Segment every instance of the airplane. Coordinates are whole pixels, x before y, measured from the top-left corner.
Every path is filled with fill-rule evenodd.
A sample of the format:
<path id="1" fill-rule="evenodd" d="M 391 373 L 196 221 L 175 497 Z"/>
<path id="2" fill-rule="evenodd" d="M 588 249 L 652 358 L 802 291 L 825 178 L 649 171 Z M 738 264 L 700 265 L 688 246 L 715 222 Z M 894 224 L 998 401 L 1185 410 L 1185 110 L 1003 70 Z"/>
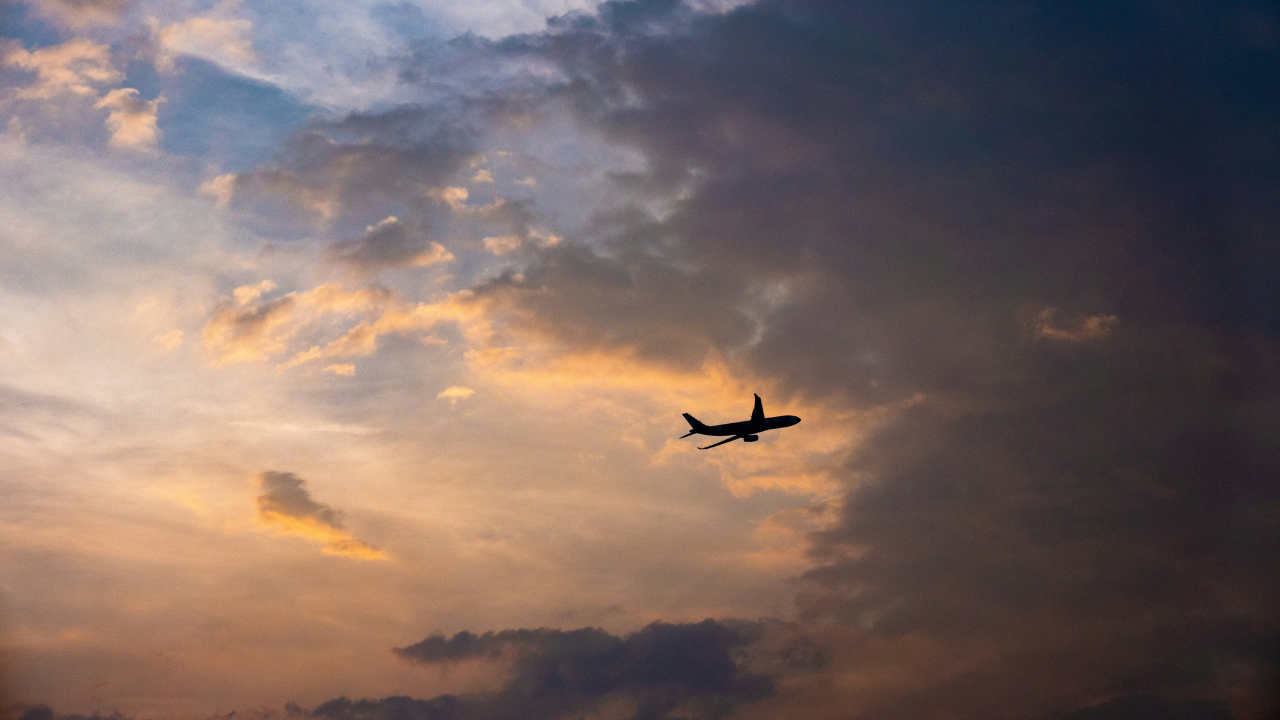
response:
<path id="1" fill-rule="evenodd" d="M 760 397 L 755 394 L 754 407 L 750 420 L 713 426 L 706 425 L 687 413 L 682 414 L 691 427 L 691 431 L 680 438 L 681 439 L 697 434 L 712 436 L 734 436 L 727 439 L 699 449 L 704 450 L 713 448 L 738 439 L 748 442 L 755 442 L 759 439 L 758 433 L 773 429 L 789 427 L 799 423 L 801 419 L 793 415 L 778 416 L 765 418 Z"/>

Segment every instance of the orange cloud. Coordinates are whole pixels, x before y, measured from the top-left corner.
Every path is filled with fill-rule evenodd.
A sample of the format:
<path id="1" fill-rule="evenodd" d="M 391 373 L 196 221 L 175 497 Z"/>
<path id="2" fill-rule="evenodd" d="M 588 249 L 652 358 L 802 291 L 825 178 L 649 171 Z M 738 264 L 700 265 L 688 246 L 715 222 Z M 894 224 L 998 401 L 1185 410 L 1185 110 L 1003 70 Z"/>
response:
<path id="1" fill-rule="evenodd" d="M 436 399 L 445 399 L 449 400 L 451 404 L 456 404 L 458 400 L 465 399 L 476 393 L 473 389 L 459 386 L 451 386 L 438 394 Z"/>

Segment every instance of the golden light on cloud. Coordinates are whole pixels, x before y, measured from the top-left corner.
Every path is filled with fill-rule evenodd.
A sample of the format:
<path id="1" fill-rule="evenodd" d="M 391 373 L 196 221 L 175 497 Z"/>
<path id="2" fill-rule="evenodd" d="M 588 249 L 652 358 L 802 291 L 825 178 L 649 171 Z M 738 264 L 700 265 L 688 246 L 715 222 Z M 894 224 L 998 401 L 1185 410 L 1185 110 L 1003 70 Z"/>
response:
<path id="1" fill-rule="evenodd" d="M 414 303 L 401 301 L 385 288 L 371 287 L 348 291 L 335 284 L 322 285 L 306 292 L 295 292 L 264 302 L 260 296 L 275 285 L 267 282 L 235 289 L 235 305 L 225 305 L 214 312 L 203 329 L 204 347 L 212 352 L 214 365 L 261 360 L 286 352 L 295 336 L 326 321 L 331 323 L 338 316 L 350 317 L 351 323 L 339 338 L 294 353 L 281 367 L 287 368 L 320 358 L 368 356 L 377 349 L 378 338 L 386 334 L 426 331 L 443 322 L 456 322 L 469 336 L 480 337 L 487 335 L 483 304 L 473 302 L 469 290 L 454 293 L 435 303 Z"/>
<path id="2" fill-rule="evenodd" d="M 233 172 L 217 176 L 202 184 L 199 188 L 200 192 L 213 197 L 220 208 L 224 208 L 229 204 L 234 192 L 237 177 Z"/>
<path id="3" fill-rule="evenodd" d="M 437 242 L 431 241 L 429 250 L 414 257 L 411 263 L 416 266 L 425 266 L 454 259 L 454 256 L 445 248 Z"/>
<path id="4" fill-rule="evenodd" d="M 111 132 L 109 143 L 113 146 L 145 151 L 154 150 L 159 134 L 157 123 L 158 105 L 164 101 L 163 97 L 148 101 L 138 99 L 138 90 L 131 88 L 120 88 L 109 92 L 94 106 L 99 109 L 109 109 L 109 114 L 106 123 Z"/>
<path id="5" fill-rule="evenodd" d="M 767 379 L 753 377 L 718 355 L 709 355 L 701 366 L 682 368 L 651 361 L 624 347 L 574 350 L 539 332 L 510 322 L 502 302 L 462 290 L 434 303 L 406 303 L 384 289 L 345 290 L 333 284 L 274 298 L 264 297 L 275 285 L 266 281 L 234 290 L 235 303 L 216 310 L 204 329 L 205 346 L 216 354 L 215 365 L 256 360 L 292 353 L 279 367 L 284 370 L 316 360 L 369 356 L 377 350 L 379 338 L 390 333 L 428 332 L 441 322 L 454 322 L 464 338 L 466 370 L 475 383 L 518 389 L 536 403 L 558 403 L 569 397 L 608 395 L 616 405 L 622 440 L 648 451 L 655 466 L 683 457 L 715 470 L 725 488 L 738 498 L 772 490 L 825 500 L 840 492 L 838 462 L 860 443 L 868 430 L 894 411 L 894 407 L 876 408 L 851 417 L 818 404 L 781 403 Z M 799 432 L 780 433 L 765 445 L 701 454 L 693 442 L 670 439 L 656 446 L 646 439 L 657 426 L 681 425 L 664 431 L 684 430 L 679 412 L 692 411 L 708 423 L 743 419 L 749 414 L 752 392 L 763 394 L 769 414 L 797 414 L 809 420 Z M 295 339 L 321 328 L 341 335 L 305 349 L 294 349 Z M 455 405 L 475 393 L 473 387 L 451 386 L 436 396 Z M 644 397 L 652 415 L 637 415 L 624 397 Z M 354 375 L 353 364 L 329 363 L 324 370 L 339 375 Z"/>
<path id="6" fill-rule="evenodd" d="M 521 240 L 518 236 L 496 236 L 494 237 L 485 237 L 483 240 L 484 247 L 490 252 L 495 255 L 502 255 L 520 248 Z"/>
<path id="7" fill-rule="evenodd" d="M 323 553 L 361 560 L 383 560 L 389 558 L 384 552 L 354 537 L 343 524 L 341 513 L 312 499 L 303 479 L 290 472 L 265 471 L 258 476 L 260 486 L 265 492 L 257 498 L 257 520 L 262 527 L 276 534 L 303 538 L 319 544 Z"/>
<path id="8" fill-rule="evenodd" d="M 459 400 L 466 399 L 475 393 L 474 389 L 458 386 L 450 386 L 436 395 L 437 399 L 448 399 L 453 405 Z"/>
<path id="9" fill-rule="evenodd" d="M 467 353 L 469 371 L 479 381 L 527 391 L 548 403 L 584 394 L 599 398 L 602 393 L 644 397 L 660 415 L 634 418 L 630 422 L 668 424 L 683 411 L 692 411 L 707 423 L 743 420 L 750 414 L 752 393 L 757 392 L 768 398 L 776 397 L 768 380 L 747 375 L 719 356 L 710 355 L 699 368 L 679 369 L 644 360 L 628 350 L 572 352 L 549 346 L 526 334 L 519 346 L 475 348 Z M 857 413 L 830 409 L 820 404 L 766 403 L 766 414 L 798 414 L 807 422 L 798 429 L 770 437 L 771 442 L 717 453 L 697 451 L 695 442 L 670 438 L 652 452 L 652 464 L 661 465 L 683 456 L 716 470 L 725 488 L 736 497 L 746 497 L 760 491 L 779 490 L 791 494 L 827 500 L 841 493 L 839 462 L 861 442 L 868 432 L 894 414 L 921 399 L 914 398 L 909 403 L 875 408 Z M 643 427 L 628 432 L 640 447 Z"/>
<path id="10" fill-rule="evenodd" d="M 248 19 L 231 17 L 238 8 L 239 2 L 225 2 L 215 10 L 216 15 L 196 17 L 161 28 L 156 20 L 150 21 L 158 44 L 156 67 L 164 72 L 173 70 L 175 57 L 184 53 L 233 65 L 246 65 L 257 61 L 250 38 L 252 24 Z"/>
<path id="11" fill-rule="evenodd" d="M 451 186 L 440 189 L 434 189 L 428 192 L 428 196 L 444 202 L 449 205 L 452 210 L 463 215 L 472 215 L 481 214 L 493 211 L 503 206 L 505 201 L 499 198 L 486 205 L 479 206 L 469 205 L 465 202 L 471 197 L 469 191 L 462 187 Z"/>
<path id="12" fill-rule="evenodd" d="M 97 91 L 92 86 L 119 82 L 125 76 L 111 64 L 110 47 L 82 38 L 77 38 L 61 44 L 28 51 L 20 46 L 4 55 L 0 64 L 36 72 L 37 78 L 33 85 L 15 90 L 14 98 L 48 100 L 65 93 L 80 95 L 95 95 Z"/>

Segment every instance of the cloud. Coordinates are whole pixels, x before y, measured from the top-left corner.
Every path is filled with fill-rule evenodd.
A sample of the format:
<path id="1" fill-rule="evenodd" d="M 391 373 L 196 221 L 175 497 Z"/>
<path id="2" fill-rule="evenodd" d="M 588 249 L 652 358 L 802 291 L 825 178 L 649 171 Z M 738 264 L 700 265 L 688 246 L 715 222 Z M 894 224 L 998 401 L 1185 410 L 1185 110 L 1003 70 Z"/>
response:
<path id="1" fill-rule="evenodd" d="M 445 399 L 449 400 L 451 404 L 456 404 L 458 400 L 466 399 L 475 393 L 474 389 L 458 386 L 450 386 L 436 395 L 437 399 Z"/>
<path id="2" fill-rule="evenodd" d="M 262 299 L 261 294 L 276 287 L 269 280 L 256 285 L 235 288 L 233 301 L 214 310 L 202 331 L 203 345 L 212 355 L 212 364 L 216 366 L 233 363 L 263 361 L 287 353 L 293 354 L 281 367 L 289 368 L 317 359 L 367 356 L 375 352 L 379 338 L 385 335 L 427 331 L 444 322 L 456 323 L 465 332 L 487 334 L 484 305 L 469 292 L 456 293 L 432 303 L 412 303 L 403 300 L 384 287 L 372 286 L 349 291 L 336 284 L 325 284 L 307 291 L 294 292 L 269 300 Z M 298 346 L 300 339 L 311 344 Z"/>
<path id="3" fill-rule="evenodd" d="M 75 38 L 64 43 L 28 51 L 19 44 L 11 44 L 3 56 L 3 65 L 36 72 L 35 84 L 16 90 L 14 97 L 21 99 L 50 100 L 64 94 L 87 96 L 97 95 L 96 86 L 118 83 L 124 75 L 112 65 L 109 46 L 83 38 Z"/>
<path id="4" fill-rule="evenodd" d="M 470 711 L 492 716 L 526 719 L 559 717 L 569 713 L 599 712 L 647 718 L 724 717 L 735 706 L 768 696 L 772 691 L 771 679 L 748 670 L 735 654 L 758 639 L 763 630 L 756 623 L 724 623 L 709 620 L 699 623 L 680 624 L 654 623 L 621 638 L 595 628 L 512 630 L 475 635 L 464 631 L 448 639 L 440 634 L 394 652 L 407 659 L 424 664 L 450 663 L 470 659 L 509 659 L 512 664 L 511 676 L 501 692 L 464 701 Z M 341 700 L 317 707 L 315 715 L 350 718 L 353 704 Z"/>
<path id="5" fill-rule="evenodd" d="M 40 16 L 52 19 L 64 25 L 78 29 L 83 29 L 95 25 L 111 24 L 117 22 L 126 11 L 135 4 L 135 0 L 25 0 L 28 4 L 32 5 Z"/>
<path id="6" fill-rule="evenodd" d="M 521 246 L 522 242 L 521 238 L 514 236 L 485 237 L 482 242 L 486 250 L 496 255 L 502 255 L 517 250 Z"/>
<path id="7" fill-rule="evenodd" d="M 426 229 L 420 225 L 403 222 L 391 215 L 375 225 L 368 226 L 360 237 L 334 244 L 330 249 L 330 255 L 336 260 L 359 270 L 370 272 L 383 268 L 391 268 L 405 266 L 425 266 L 454 259 L 453 255 L 437 242 L 428 239 Z"/>
<path id="8" fill-rule="evenodd" d="M 160 348 L 163 352 L 170 352 L 182 344 L 184 337 L 184 333 L 178 329 L 173 329 L 157 335 L 153 337 L 151 342 Z"/>
<path id="9" fill-rule="evenodd" d="M 228 173 L 217 176 L 202 184 L 199 189 L 203 193 L 212 196 L 216 201 L 219 207 L 227 207 L 234 193 L 236 174 Z"/>
<path id="10" fill-rule="evenodd" d="M 252 23 L 248 19 L 232 17 L 233 13 L 238 10 L 239 2 L 229 2 L 220 6 L 216 15 L 193 17 L 183 21 L 162 27 L 153 19 L 151 23 L 157 46 L 156 67 L 162 71 L 171 72 L 174 68 L 174 59 L 180 55 L 191 55 L 233 67 L 244 67 L 255 63 L 256 57 L 251 41 Z"/>
<path id="11" fill-rule="evenodd" d="M 341 513 L 312 499 L 303 479 L 290 472 L 265 471 L 257 477 L 264 493 L 257 498 L 257 520 L 265 528 L 278 534 L 300 537 L 322 544 L 322 552 L 362 560 L 376 560 L 388 558 L 384 552 L 352 536 L 343 524 Z"/>
<path id="12" fill-rule="evenodd" d="M 1170 709 L 1187 699 L 1255 718 L 1274 707 L 1275 658 L 1260 651 L 1280 633 L 1280 565 L 1265 548 L 1280 542 L 1280 499 L 1265 479 L 1280 471 L 1271 432 L 1280 422 L 1280 356 L 1274 287 L 1258 269 L 1276 265 L 1263 229 L 1276 224 L 1275 179 L 1246 156 L 1280 161 L 1268 136 L 1274 103 L 1257 91 L 1276 52 L 1241 36 L 1228 10 L 1189 18 L 1126 2 L 1104 12 L 1043 4 L 1025 12 L 938 3 L 761 3 L 707 16 L 669 2 L 618 3 L 497 45 L 493 51 L 553 64 L 550 96 L 570 108 L 584 131 L 640 153 L 643 168 L 614 176 L 637 202 L 598 214 L 583 238 L 532 253 L 524 265 L 474 287 L 498 332 L 559 348 L 564 357 L 602 357 L 671 368 L 699 368 L 711 357 L 728 358 L 734 373 L 771 379 L 783 393 L 882 418 L 848 457 L 821 477 L 844 488 L 839 518 L 816 533 L 798 607 L 808 620 L 837 623 L 883 641 L 884 652 L 910 653 L 921 638 L 964 672 L 932 676 L 922 659 L 907 688 L 864 710 L 864 717 L 1044 717 L 1104 706 L 1106 698 L 1148 697 Z M 1208 57 L 1230 58 L 1232 83 L 1217 82 Z M 440 197 L 460 212 L 470 208 L 465 190 Z M 528 352 L 516 341 L 502 357 Z"/>
<path id="13" fill-rule="evenodd" d="M 549 246 L 519 275 L 508 273 L 476 286 L 476 296 L 493 303 L 494 312 L 516 327 L 562 342 L 570 350 L 606 349 L 631 352 L 651 361 L 687 367 L 701 365 L 712 351 L 744 345 L 751 338 L 751 320 L 734 298 L 745 290 L 737 279 L 684 269 L 646 253 L 626 253 L 618 257 L 604 257 L 583 246 L 566 243 Z"/>
<path id="14" fill-rule="evenodd" d="M 159 104 L 164 101 L 162 97 L 149 101 L 140 100 L 136 88 L 120 88 L 109 92 L 94 106 L 99 109 L 104 108 L 111 110 L 107 119 L 107 126 L 111 130 L 110 145 L 138 150 L 154 150 L 159 134 L 156 115 Z"/>
<path id="15" fill-rule="evenodd" d="M 442 108 L 402 107 L 383 113 L 353 113 L 338 121 L 317 121 L 296 135 L 274 163 L 235 177 L 233 200 L 266 213 L 279 213 L 281 201 L 327 223 L 339 216 L 387 217 L 384 208 L 408 201 L 419 201 L 458 171 L 475 155 L 475 132 L 467 125 L 468 112 Z"/>
<path id="16" fill-rule="evenodd" d="M 1064 323 L 1059 318 L 1059 314 L 1056 308 L 1046 308 L 1038 313 L 1031 323 L 1031 330 L 1036 338 L 1069 342 L 1082 342 L 1105 337 L 1110 334 L 1119 319 L 1114 315 L 1099 315 L 1078 317 Z"/>

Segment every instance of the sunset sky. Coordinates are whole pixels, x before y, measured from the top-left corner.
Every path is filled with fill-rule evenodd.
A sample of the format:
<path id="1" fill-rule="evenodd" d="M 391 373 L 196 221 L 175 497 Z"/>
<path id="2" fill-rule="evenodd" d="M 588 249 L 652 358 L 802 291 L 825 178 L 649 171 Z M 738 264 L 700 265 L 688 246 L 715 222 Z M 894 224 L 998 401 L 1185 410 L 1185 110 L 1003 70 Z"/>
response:
<path id="1" fill-rule="evenodd" d="M 594 0 L 0 0 L 0 633 L 5 703 L 29 720 L 95 712 L 161 720 L 302 713 L 329 720 L 792 718 L 867 720 L 1261 720 L 1280 710 L 1280 13 L 1270 2 L 1061 2 Z M 798 414 L 801 425 L 703 452 L 680 413 L 714 424 L 747 419 L 756 392 L 769 415 Z"/>

